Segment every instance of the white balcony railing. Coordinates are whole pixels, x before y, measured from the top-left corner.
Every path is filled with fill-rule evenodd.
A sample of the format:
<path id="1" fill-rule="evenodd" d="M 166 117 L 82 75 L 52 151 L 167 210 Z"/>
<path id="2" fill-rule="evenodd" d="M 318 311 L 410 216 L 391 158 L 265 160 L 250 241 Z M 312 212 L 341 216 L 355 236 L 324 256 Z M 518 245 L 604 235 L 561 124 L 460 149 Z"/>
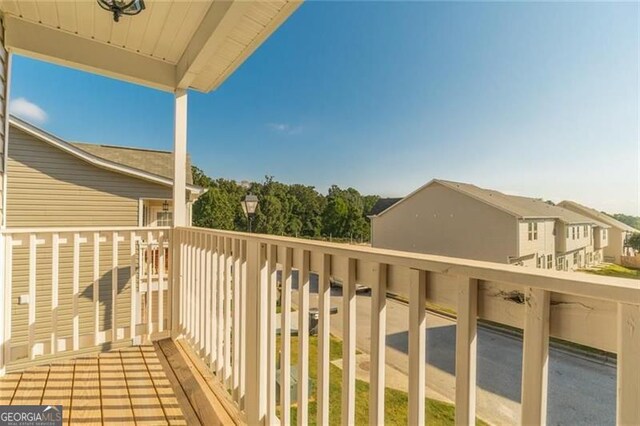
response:
<path id="1" fill-rule="evenodd" d="M 122 228 L 49 228 L 11 229 L 4 232 L 5 265 L 3 302 L 3 362 L 7 369 L 18 369 L 56 357 L 71 356 L 79 353 L 138 343 L 145 339 L 167 336 L 171 318 L 166 307 L 170 294 L 167 275 L 164 270 L 166 251 L 157 248 L 170 245 L 170 228 Z"/>
<path id="2" fill-rule="evenodd" d="M 524 329 L 522 381 L 522 424 L 545 423 L 547 394 L 548 343 L 551 336 L 618 354 L 617 423 L 640 424 L 640 285 L 631 280 L 531 269 L 506 265 L 289 238 L 192 228 L 162 229 L 158 228 L 62 229 L 17 229 L 5 231 L 5 270 L 3 300 L 3 366 L 9 370 L 49 361 L 53 358 L 137 343 L 143 340 L 182 335 L 209 365 L 220 388 L 226 388 L 248 423 L 290 423 L 292 338 L 286 331 L 278 339 L 276 329 L 291 330 L 291 307 L 296 302 L 298 330 L 308 330 L 311 273 L 318 273 L 318 354 L 316 395 L 309 395 L 309 334 L 299 332 L 297 371 L 297 423 L 307 424 L 310 397 L 315 396 L 318 424 L 327 424 L 329 419 L 329 352 L 330 280 L 343 282 L 342 315 L 343 354 L 341 419 L 344 425 L 355 423 L 356 284 L 371 287 L 371 330 L 369 423 L 384 423 L 386 304 L 388 291 L 409 299 L 408 331 L 409 369 L 409 424 L 422 424 L 425 416 L 425 304 L 429 302 L 456 311 L 455 398 L 457 424 L 472 424 L 475 414 L 477 319 L 483 319 Z M 298 289 L 293 289 L 294 269 L 298 275 Z M 275 312 L 278 300 L 281 304 L 280 319 Z M 280 381 L 280 399 L 276 394 L 276 381 Z"/>
<path id="3" fill-rule="evenodd" d="M 457 314 L 455 367 L 456 377 L 456 424 L 472 424 L 475 418 L 476 364 L 476 331 L 478 318 L 524 329 L 521 407 L 521 423 L 526 424 L 544 424 L 546 416 L 549 336 L 553 336 L 569 341 L 617 353 L 617 423 L 622 424 L 640 424 L 640 284 L 632 280 L 541 270 L 467 260 L 289 238 L 180 227 L 173 236 L 179 245 L 180 267 L 174 279 L 180 279 L 179 328 L 211 364 L 221 385 L 228 389 L 245 412 L 249 423 L 290 423 L 290 394 L 291 341 L 289 333 L 282 333 L 279 348 L 276 342 L 277 276 L 282 271 L 280 330 L 291 330 L 292 270 L 298 269 L 297 307 L 298 330 L 308 330 L 310 272 L 317 272 L 319 320 L 318 343 L 317 424 L 327 424 L 329 413 L 329 329 L 330 279 L 343 282 L 343 364 L 341 417 L 343 424 L 353 424 L 355 417 L 355 338 L 356 326 L 355 295 L 356 283 L 371 287 L 371 305 L 371 348 L 369 424 L 384 423 L 385 308 L 387 291 L 399 294 L 409 299 L 409 424 L 423 424 L 425 397 L 425 303 L 430 302 L 455 310 Z M 298 337 L 297 424 L 308 423 L 309 335 L 303 332 Z M 276 405 L 276 358 L 280 356 L 280 403 Z"/>

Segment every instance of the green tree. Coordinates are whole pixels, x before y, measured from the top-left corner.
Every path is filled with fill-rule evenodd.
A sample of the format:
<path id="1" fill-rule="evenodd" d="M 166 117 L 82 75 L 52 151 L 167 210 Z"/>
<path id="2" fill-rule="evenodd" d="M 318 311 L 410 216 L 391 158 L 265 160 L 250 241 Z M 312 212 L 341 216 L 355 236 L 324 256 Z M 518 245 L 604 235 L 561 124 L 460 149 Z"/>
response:
<path id="1" fill-rule="evenodd" d="M 248 188 L 228 179 L 211 179 L 199 168 L 193 167 L 194 183 L 209 189 L 194 205 L 194 222 L 196 226 L 243 231 L 247 230 L 247 219 L 241 207 L 241 200 L 248 192 L 258 196 L 259 201 L 253 225 L 253 230 L 260 233 L 317 238 L 330 235 L 339 238 L 369 239 L 369 224 L 366 215 L 379 197 L 371 195 L 363 196 L 353 188 L 342 189 L 335 185 L 330 188 L 326 197 L 313 187 L 299 184 L 288 185 L 277 181 L 272 176 L 266 176 L 264 182 L 252 182 Z"/>
<path id="2" fill-rule="evenodd" d="M 611 216 L 617 220 L 626 224 L 636 229 L 640 230 L 640 217 L 629 215 L 619 213 L 617 214 L 612 214 Z"/>
<path id="3" fill-rule="evenodd" d="M 632 248 L 637 251 L 640 251 L 640 233 L 634 233 L 627 239 L 626 244 L 627 246 Z"/>

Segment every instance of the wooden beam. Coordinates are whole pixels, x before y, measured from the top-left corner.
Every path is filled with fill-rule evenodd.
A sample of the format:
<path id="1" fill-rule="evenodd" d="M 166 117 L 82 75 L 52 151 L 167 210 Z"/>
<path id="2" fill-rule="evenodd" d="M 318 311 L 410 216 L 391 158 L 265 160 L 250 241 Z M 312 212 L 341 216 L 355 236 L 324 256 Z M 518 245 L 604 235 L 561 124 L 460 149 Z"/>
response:
<path id="1" fill-rule="evenodd" d="M 9 15 L 5 15 L 6 47 L 10 51 L 65 66 L 74 68 L 166 91 L 173 91 L 176 87 L 176 66 L 135 52 L 28 21 Z"/>
<path id="2" fill-rule="evenodd" d="M 238 23 L 247 11 L 254 3 L 250 1 L 232 1 L 225 0 L 213 2 L 184 52 L 176 67 L 177 87 L 182 88 L 188 88 L 194 80 L 205 68 L 211 55 L 226 41 L 229 33 Z"/>

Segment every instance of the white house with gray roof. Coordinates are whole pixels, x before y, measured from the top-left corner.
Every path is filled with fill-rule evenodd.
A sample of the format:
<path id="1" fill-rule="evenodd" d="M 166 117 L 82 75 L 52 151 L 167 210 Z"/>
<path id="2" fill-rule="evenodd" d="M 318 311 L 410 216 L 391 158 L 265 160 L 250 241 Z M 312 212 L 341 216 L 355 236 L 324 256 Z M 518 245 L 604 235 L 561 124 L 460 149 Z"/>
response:
<path id="1" fill-rule="evenodd" d="M 607 242 L 603 237 L 610 225 L 567 209 L 546 202 L 540 199 L 511 195 L 465 183 L 434 179 L 402 199 L 371 215 L 372 233 L 372 246 L 376 247 L 441 255 L 550 269 L 571 270 L 601 262 Z"/>
<path id="2" fill-rule="evenodd" d="M 637 254 L 636 251 L 627 245 L 628 238 L 634 233 L 640 233 L 640 230 L 634 228 L 606 214 L 573 201 L 563 201 L 557 205 L 611 226 L 604 234 L 608 244 L 604 248 L 603 252 L 605 261 L 617 263 L 621 263 L 621 256 L 633 256 Z"/>

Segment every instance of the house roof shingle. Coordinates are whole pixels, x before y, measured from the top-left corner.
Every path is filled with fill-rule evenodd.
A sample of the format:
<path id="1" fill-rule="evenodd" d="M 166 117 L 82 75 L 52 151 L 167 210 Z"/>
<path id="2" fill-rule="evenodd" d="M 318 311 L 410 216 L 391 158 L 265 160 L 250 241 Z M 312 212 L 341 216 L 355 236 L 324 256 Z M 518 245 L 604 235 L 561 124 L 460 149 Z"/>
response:
<path id="1" fill-rule="evenodd" d="M 396 203 L 403 199 L 401 198 L 379 198 L 373 206 L 368 214 L 370 216 L 374 216 L 378 215 Z"/>
<path id="2" fill-rule="evenodd" d="M 541 218 L 558 219 L 566 223 L 573 224 L 587 224 L 592 223 L 600 227 L 609 228 L 608 224 L 574 212 L 556 205 L 551 204 L 541 199 L 521 196 L 510 195 L 494 190 L 482 188 L 472 184 L 458 182 L 438 179 L 434 179 L 400 201 L 408 198 L 423 189 L 435 183 L 438 183 L 444 186 L 460 192 L 508 213 L 522 219 L 532 218 Z M 394 206 L 400 203 L 399 201 L 391 205 Z"/>
<path id="3" fill-rule="evenodd" d="M 576 202 L 572 201 L 565 200 L 558 204 L 561 205 L 568 205 L 573 206 L 579 210 L 583 210 L 589 214 L 597 218 L 600 222 L 604 222 L 612 227 L 628 232 L 640 232 L 639 230 L 624 223 L 604 213 L 597 210 L 580 204 Z"/>
<path id="4" fill-rule="evenodd" d="M 75 142 L 71 142 L 71 145 L 97 157 L 133 168 L 134 168 L 169 179 L 173 179 L 173 162 L 172 153 L 168 151 L 153 150 L 127 147 Z M 191 163 L 190 156 L 187 154 L 187 167 L 186 178 L 187 184 L 193 184 L 193 179 L 191 171 Z"/>

